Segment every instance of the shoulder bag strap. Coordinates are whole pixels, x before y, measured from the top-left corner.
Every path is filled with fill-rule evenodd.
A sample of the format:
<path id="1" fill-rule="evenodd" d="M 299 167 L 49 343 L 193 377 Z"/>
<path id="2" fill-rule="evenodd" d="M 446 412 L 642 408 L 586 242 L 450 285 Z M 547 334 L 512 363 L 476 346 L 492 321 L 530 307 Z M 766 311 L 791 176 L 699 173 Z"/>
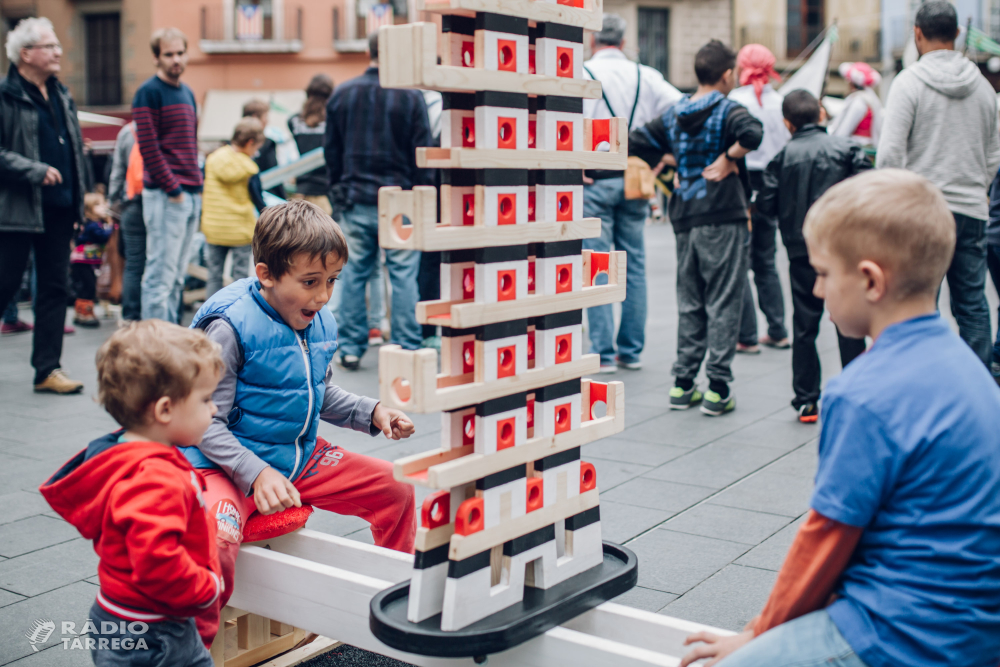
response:
<path id="1" fill-rule="evenodd" d="M 604 91 L 602 85 L 602 97 L 612 117 L 616 115 Z M 584 65 L 583 68 L 593 80 L 598 81 L 597 77 L 593 74 L 589 68 Z"/>
<path id="2" fill-rule="evenodd" d="M 641 64 L 637 62 L 637 85 L 635 99 L 628 123 L 628 130 L 631 131 L 634 117 L 640 97 L 641 85 Z"/>

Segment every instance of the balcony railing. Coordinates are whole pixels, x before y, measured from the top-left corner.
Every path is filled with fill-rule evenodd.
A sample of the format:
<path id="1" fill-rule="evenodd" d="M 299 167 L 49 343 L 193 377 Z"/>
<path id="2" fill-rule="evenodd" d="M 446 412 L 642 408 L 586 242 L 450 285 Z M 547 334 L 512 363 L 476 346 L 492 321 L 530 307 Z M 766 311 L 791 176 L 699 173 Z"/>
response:
<path id="1" fill-rule="evenodd" d="M 237 7 L 228 11 L 221 3 L 201 7 L 200 22 L 200 50 L 205 53 L 293 53 L 301 51 L 304 15 L 303 6 L 274 2 L 269 4 L 267 10 L 259 9 L 257 14 L 242 14 L 242 7 Z"/>
<path id="2" fill-rule="evenodd" d="M 333 41 L 335 50 L 342 53 L 362 53 L 367 51 L 366 19 L 362 17 L 352 16 L 351 12 L 354 10 L 353 3 L 347 2 L 342 6 L 333 6 L 332 11 Z"/>
<path id="3" fill-rule="evenodd" d="M 830 61 L 834 64 L 845 61 L 868 61 L 873 62 L 881 60 L 881 32 L 876 29 L 838 27 L 838 39 L 833 45 Z M 780 61 L 792 61 L 797 54 L 790 54 L 787 49 L 787 35 L 785 26 L 763 25 L 743 25 L 738 32 L 739 46 L 751 43 L 759 43 L 770 49 Z"/>

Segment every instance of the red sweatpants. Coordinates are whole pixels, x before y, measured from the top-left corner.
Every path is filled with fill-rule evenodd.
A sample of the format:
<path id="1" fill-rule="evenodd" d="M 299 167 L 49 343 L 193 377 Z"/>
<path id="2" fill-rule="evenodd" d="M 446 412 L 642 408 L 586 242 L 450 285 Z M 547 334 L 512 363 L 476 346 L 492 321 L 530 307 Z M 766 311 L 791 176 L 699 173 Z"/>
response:
<path id="1" fill-rule="evenodd" d="M 407 553 L 413 553 L 416 528 L 414 488 L 393 479 L 391 463 L 345 450 L 318 438 L 314 452 L 304 472 L 295 483 L 303 503 L 339 514 L 357 516 L 369 521 L 376 545 Z M 206 646 L 210 646 L 217 632 L 221 610 L 227 603 L 232 593 L 234 571 L 243 529 L 247 520 L 256 509 L 253 496 L 245 497 L 222 470 L 203 470 L 207 488 L 204 494 L 206 510 L 218 520 L 217 543 L 225 589 L 216 603 L 196 618 L 198 630 Z"/>

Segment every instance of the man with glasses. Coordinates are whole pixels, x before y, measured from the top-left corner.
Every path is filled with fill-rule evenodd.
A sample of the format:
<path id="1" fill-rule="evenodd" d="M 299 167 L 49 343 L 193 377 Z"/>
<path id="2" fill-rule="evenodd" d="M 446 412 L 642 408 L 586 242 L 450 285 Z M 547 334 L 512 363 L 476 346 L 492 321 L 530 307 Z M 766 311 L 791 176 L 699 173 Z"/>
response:
<path id="1" fill-rule="evenodd" d="M 51 22 L 44 18 L 23 19 L 6 37 L 6 54 L 11 63 L 7 78 L 0 82 L 0 311 L 7 306 L 19 288 L 30 251 L 34 251 L 37 279 L 32 364 L 35 370 L 34 391 L 69 394 L 81 392 L 83 385 L 66 377 L 60 366 L 68 294 L 67 277 L 71 239 L 75 223 L 83 219 L 84 172 L 83 143 L 75 105 L 66 87 L 55 77 L 60 72 L 62 49 Z"/>

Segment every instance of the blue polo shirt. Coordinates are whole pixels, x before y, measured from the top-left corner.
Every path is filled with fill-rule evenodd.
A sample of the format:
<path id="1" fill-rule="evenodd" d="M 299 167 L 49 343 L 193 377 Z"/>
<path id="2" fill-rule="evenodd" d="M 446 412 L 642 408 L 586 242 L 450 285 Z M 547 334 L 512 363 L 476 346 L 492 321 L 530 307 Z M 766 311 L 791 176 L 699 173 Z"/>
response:
<path id="1" fill-rule="evenodd" d="M 936 313 L 887 327 L 870 350 L 829 383 L 823 399 L 819 463 L 811 508 L 829 518 L 865 530 L 836 590 L 839 599 L 828 608 L 831 618 L 856 653 L 871 667 L 910 665 L 996 667 L 1000 662 L 1000 391 L 981 361 Z"/>

